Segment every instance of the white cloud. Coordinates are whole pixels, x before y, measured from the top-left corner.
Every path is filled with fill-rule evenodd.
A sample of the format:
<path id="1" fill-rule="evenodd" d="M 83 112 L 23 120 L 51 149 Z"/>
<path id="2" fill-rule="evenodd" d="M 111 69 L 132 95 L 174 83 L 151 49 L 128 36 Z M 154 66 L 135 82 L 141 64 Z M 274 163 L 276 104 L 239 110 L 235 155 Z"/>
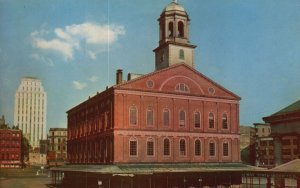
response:
<path id="1" fill-rule="evenodd" d="M 85 88 L 86 86 L 87 88 L 87 84 L 83 82 L 75 81 L 71 82 L 73 83 L 73 87 L 78 90 L 81 90 Z"/>
<path id="2" fill-rule="evenodd" d="M 32 43 L 34 47 L 43 50 L 49 50 L 54 51 L 62 55 L 67 60 L 74 59 L 74 51 L 82 49 L 80 45 L 84 45 L 84 49 L 89 49 L 87 52 L 88 57 L 92 59 L 96 59 L 98 53 L 103 52 L 103 48 L 117 41 L 118 37 L 125 34 L 125 28 L 121 25 L 106 25 L 108 24 L 102 25 L 98 24 L 89 22 L 85 22 L 87 23 L 69 25 L 62 28 L 56 28 L 51 32 L 44 29 L 39 31 L 35 31 L 31 33 Z M 53 39 L 49 39 L 49 35 L 54 35 Z"/>
<path id="3" fill-rule="evenodd" d="M 98 77 L 97 76 L 93 76 L 87 79 L 92 82 L 96 82 L 98 79 Z"/>
<path id="4" fill-rule="evenodd" d="M 37 48 L 47 50 L 52 50 L 62 54 L 66 59 L 73 59 L 73 46 L 67 42 L 61 41 L 57 39 L 50 40 L 48 41 L 44 39 L 38 38 L 36 38 L 34 42 L 34 44 Z"/>

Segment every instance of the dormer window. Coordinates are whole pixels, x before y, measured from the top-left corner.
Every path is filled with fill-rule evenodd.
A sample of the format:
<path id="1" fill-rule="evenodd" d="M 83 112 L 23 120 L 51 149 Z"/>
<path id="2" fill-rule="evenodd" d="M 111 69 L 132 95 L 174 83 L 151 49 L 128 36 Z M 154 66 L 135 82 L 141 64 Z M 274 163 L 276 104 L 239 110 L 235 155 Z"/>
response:
<path id="1" fill-rule="evenodd" d="M 189 89 L 187 85 L 183 83 L 180 83 L 176 85 L 175 91 L 188 93 L 189 91 Z"/>

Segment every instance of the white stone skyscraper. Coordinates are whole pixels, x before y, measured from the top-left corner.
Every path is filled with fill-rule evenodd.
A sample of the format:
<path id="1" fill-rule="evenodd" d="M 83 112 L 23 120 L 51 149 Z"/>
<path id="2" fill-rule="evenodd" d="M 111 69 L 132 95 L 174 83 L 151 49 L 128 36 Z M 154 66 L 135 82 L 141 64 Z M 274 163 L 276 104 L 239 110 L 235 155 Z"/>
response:
<path id="1" fill-rule="evenodd" d="M 42 139 L 46 139 L 46 119 L 47 99 L 47 95 L 43 87 L 40 79 L 33 77 L 25 77 L 21 79 L 21 83 L 18 88 L 15 95 L 14 121 L 14 125 L 19 126 L 23 133 L 26 138 L 28 138 L 30 145 L 34 148 L 39 146 L 39 141 Z"/>

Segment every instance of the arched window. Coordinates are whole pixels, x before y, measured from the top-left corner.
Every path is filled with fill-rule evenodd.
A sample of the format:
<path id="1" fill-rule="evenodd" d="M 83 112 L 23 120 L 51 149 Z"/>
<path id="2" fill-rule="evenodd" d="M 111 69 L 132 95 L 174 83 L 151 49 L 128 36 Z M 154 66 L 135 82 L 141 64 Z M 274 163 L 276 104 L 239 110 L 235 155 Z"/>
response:
<path id="1" fill-rule="evenodd" d="M 153 124 L 153 109 L 152 108 L 148 108 L 147 111 L 147 124 L 148 126 L 152 126 Z"/>
<path id="2" fill-rule="evenodd" d="M 184 37 L 184 25 L 182 21 L 179 21 L 178 24 L 178 37 Z"/>
<path id="3" fill-rule="evenodd" d="M 194 124 L 195 128 L 200 128 L 200 113 L 199 112 L 195 112 L 194 117 Z"/>
<path id="4" fill-rule="evenodd" d="M 183 83 L 180 83 L 176 85 L 175 90 L 175 91 L 180 92 L 188 93 L 189 91 L 189 89 L 187 85 Z"/>
<path id="5" fill-rule="evenodd" d="M 131 138 L 129 141 L 129 152 L 130 156 L 137 156 L 137 144 L 138 144 L 136 139 L 135 138 Z"/>
<path id="6" fill-rule="evenodd" d="M 211 156 L 215 156 L 215 144 L 212 140 L 210 143 L 209 141 L 209 155 Z"/>
<path id="7" fill-rule="evenodd" d="M 211 113 L 209 113 L 209 128 L 214 128 L 214 122 L 215 124 L 214 119 L 214 115 L 211 111 Z"/>
<path id="8" fill-rule="evenodd" d="M 194 144 L 195 148 L 194 147 L 195 150 L 195 156 L 200 156 L 201 154 L 201 144 L 200 140 L 197 139 L 195 142 L 195 146 Z"/>
<path id="9" fill-rule="evenodd" d="M 223 145 L 223 156 L 228 156 L 229 154 L 229 146 L 228 142 L 224 142 Z"/>
<path id="10" fill-rule="evenodd" d="M 173 22 L 169 22 L 168 29 L 168 37 L 173 37 L 174 35 L 174 33 Z"/>
<path id="11" fill-rule="evenodd" d="M 170 140 L 167 138 L 165 138 L 164 141 L 164 150 L 163 151 L 165 156 L 169 156 L 170 154 Z"/>
<path id="12" fill-rule="evenodd" d="M 184 139 L 182 139 L 181 138 L 179 147 L 180 151 L 180 155 L 181 155 L 185 156 L 186 154 L 186 144 Z"/>
<path id="13" fill-rule="evenodd" d="M 149 138 L 147 141 L 147 155 L 149 156 L 153 156 L 154 154 L 154 142 L 152 138 Z"/>
<path id="14" fill-rule="evenodd" d="M 184 127 L 185 126 L 185 122 L 186 116 L 185 111 L 181 110 L 179 113 L 179 125 L 180 127 Z"/>
<path id="15" fill-rule="evenodd" d="M 227 115 L 225 112 L 222 116 L 222 125 L 223 129 L 228 129 L 228 122 Z"/>
<path id="16" fill-rule="evenodd" d="M 137 123 L 137 108 L 135 106 L 131 106 L 133 107 L 130 107 L 130 124 L 132 125 L 136 125 Z"/>
<path id="17" fill-rule="evenodd" d="M 179 59 L 185 59 L 184 55 L 184 51 L 185 50 L 181 49 L 179 51 Z"/>
<path id="18" fill-rule="evenodd" d="M 165 126 L 169 126 L 169 109 L 164 109 L 163 112 L 163 125 Z"/>

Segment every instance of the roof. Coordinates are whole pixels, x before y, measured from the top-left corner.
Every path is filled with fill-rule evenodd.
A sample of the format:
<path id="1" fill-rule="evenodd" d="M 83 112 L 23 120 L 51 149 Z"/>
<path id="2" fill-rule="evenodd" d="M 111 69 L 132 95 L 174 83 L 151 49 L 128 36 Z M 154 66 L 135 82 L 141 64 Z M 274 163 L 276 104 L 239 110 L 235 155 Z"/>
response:
<path id="1" fill-rule="evenodd" d="M 296 159 L 291 161 L 276 167 L 272 169 L 270 169 L 270 171 L 277 172 L 285 172 L 300 173 L 300 159 Z"/>
<path id="2" fill-rule="evenodd" d="M 37 77 L 30 76 L 26 76 L 21 79 L 28 79 L 39 80 L 39 78 Z"/>
<path id="3" fill-rule="evenodd" d="M 300 111 L 300 100 L 299 100 L 294 103 L 288 106 L 273 114 L 272 116 L 274 115 L 278 115 L 285 114 L 296 111 Z"/>
<path id="4" fill-rule="evenodd" d="M 166 6 L 163 11 L 163 12 L 168 11 L 181 11 L 185 12 L 185 10 L 181 5 L 176 2 L 172 2 Z"/>
<path id="5" fill-rule="evenodd" d="M 70 171 L 85 172 L 105 174 L 120 175 L 125 175 L 130 176 L 146 174 L 164 173 L 168 173 L 172 172 L 174 173 L 187 172 L 218 172 L 241 171 L 257 171 L 261 170 L 261 168 L 250 166 L 240 163 L 186 163 L 179 163 L 167 164 L 161 163 L 163 164 L 130 164 L 108 165 L 68 165 L 60 167 L 51 168 L 51 170 L 56 171 Z"/>
<path id="6" fill-rule="evenodd" d="M 49 131 L 67 131 L 67 128 L 50 128 Z"/>

